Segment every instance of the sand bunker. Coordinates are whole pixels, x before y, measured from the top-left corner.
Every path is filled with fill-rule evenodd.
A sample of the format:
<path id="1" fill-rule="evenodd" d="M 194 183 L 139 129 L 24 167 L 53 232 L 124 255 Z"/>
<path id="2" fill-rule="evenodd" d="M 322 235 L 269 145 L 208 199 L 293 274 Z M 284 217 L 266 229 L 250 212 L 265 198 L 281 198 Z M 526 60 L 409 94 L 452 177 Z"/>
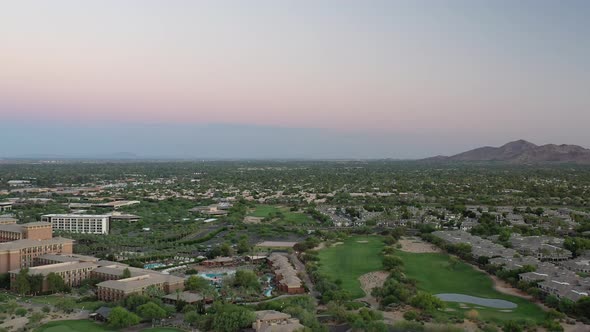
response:
<path id="1" fill-rule="evenodd" d="M 365 293 L 365 297 L 356 300 L 359 301 L 363 301 L 368 303 L 374 308 L 378 308 L 378 303 L 376 299 L 370 294 L 374 288 L 383 286 L 386 280 L 389 275 L 389 273 L 385 271 L 376 271 L 367 273 L 359 277 L 360 284 L 362 289 Z"/>
<path id="2" fill-rule="evenodd" d="M 401 250 L 404 251 L 414 253 L 431 253 L 442 252 L 439 248 L 432 244 L 423 241 L 416 238 L 403 238 L 398 241 L 401 246 Z"/>

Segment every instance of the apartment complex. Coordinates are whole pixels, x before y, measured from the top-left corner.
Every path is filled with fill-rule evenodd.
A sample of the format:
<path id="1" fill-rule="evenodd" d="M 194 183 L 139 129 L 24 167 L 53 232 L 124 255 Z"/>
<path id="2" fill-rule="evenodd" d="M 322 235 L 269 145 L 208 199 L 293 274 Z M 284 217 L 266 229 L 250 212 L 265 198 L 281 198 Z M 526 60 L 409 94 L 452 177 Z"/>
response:
<path id="1" fill-rule="evenodd" d="M 109 234 L 110 222 L 110 215 L 89 215 L 67 214 L 48 214 L 41 217 L 42 221 L 51 223 L 53 230 L 54 230 L 78 233 L 105 234 Z"/>
<path id="2" fill-rule="evenodd" d="M 35 222 L 23 224 L 16 224 L 16 219 L 7 219 L 2 220 L 0 223 L 0 242 L 7 242 L 25 239 L 38 240 L 52 239 L 52 224 L 45 222 Z"/>

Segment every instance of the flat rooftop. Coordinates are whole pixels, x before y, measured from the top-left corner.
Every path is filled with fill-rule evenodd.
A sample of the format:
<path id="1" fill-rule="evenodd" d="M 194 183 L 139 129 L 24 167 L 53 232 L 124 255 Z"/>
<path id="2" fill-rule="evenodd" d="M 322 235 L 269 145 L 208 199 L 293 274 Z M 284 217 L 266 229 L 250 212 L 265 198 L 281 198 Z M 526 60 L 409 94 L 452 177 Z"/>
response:
<path id="1" fill-rule="evenodd" d="M 278 241 L 264 241 L 259 243 L 255 246 L 264 247 L 281 247 L 279 248 L 288 247 L 294 247 L 297 243 L 298 242 Z"/>
<path id="2" fill-rule="evenodd" d="M 95 215 L 77 214 L 46 214 L 48 215 L 43 215 L 43 217 L 48 217 L 67 218 L 110 218 L 110 214 L 99 215 Z"/>
<path id="3" fill-rule="evenodd" d="M 61 237 L 55 237 L 55 238 L 43 240 L 38 240 L 24 239 L 10 242 L 0 243 L 0 251 L 7 250 L 18 250 L 27 248 L 31 247 L 58 244 L 62 244 L 73 243 L 74 240 Z"/>

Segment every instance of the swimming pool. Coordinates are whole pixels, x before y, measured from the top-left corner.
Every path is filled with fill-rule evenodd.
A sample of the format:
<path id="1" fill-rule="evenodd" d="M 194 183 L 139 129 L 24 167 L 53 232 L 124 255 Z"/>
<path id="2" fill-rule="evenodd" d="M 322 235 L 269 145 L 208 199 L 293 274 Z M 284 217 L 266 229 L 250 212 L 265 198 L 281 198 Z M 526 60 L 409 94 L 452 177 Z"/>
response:
<path id="1" fill-rule="evenodd" d="M 151 264 L 146 264 L 144 265 L 144 269 L 153 269 L 166 266 L 165 264 L 161 263 L 149 263 Z"/>

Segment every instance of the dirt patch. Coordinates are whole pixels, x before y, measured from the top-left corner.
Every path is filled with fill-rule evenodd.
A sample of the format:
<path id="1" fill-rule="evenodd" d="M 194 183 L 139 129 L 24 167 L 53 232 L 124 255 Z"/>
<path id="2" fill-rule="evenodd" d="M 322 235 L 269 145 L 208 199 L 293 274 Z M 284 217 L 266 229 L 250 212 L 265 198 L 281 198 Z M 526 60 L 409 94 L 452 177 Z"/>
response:
<path id="1" fill-rule="evenodd" d="M 370 294 L 374 288 L 383 286 L 384 283 L 389 275 L 389 273 L 385 271 L 376 271 L 367 273 L 359 277 L 361 288 L 365 293 L 365 297 L 356 300 L 359 301 L 363 301 L 368 303 L 373 308 L 378 308 L 378 303 L 376 299 Z"/>
<path id="2" fill-rule="evenodd" d="M 258 224 L 262 222 L 263 218 L 261 217 L 246 216 L 243 220 L 244 223 L 249 224 Z"/>
<path id="3" fill-rule="evenodd" d="M 417 253 L 437 253 L 442 251 L 439 248 L 432 244 L 423 241 L 417 238 L 410 237 L 408 238 L 403 238 L 398 241 L 401 246 L 401 250 L 406 252 Z"/>
<path id="4" fill-rule="evenodd" d="M 576 322 L 575 324 L 569 324 L 563 323 L 561 324 L 564 329 L 564 332 L 582 332 L 589 331 L 590 329 L 590 325 L 584 324 L 580 322 Z"/>
<path id="5" fill-rule="evenodd" d="M 327 245 L 323 242 L 322 241 L 319 245 L 312 249 L 315 251 L 318 251 L 325 248 L 326 246 Z"/>
<path id="6" fill-rule="evenodd" d="M 362 240 L 359 240 L 355 242 L 359 243 L 367 243 L 370 241 Z"/>

